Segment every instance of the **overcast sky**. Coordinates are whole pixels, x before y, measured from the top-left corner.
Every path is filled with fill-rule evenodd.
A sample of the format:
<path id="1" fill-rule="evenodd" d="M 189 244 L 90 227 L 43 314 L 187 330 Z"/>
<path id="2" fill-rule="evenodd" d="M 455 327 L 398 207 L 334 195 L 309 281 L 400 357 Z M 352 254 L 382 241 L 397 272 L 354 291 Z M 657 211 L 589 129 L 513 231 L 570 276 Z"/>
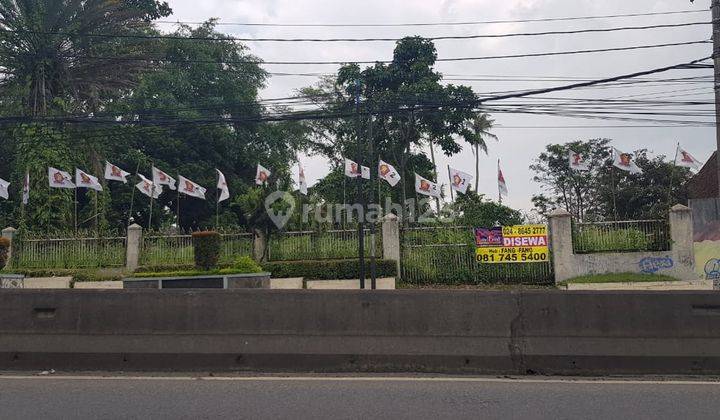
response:
<path id="1" fill-rule="evenodd" d="M 709 0 L 699 0 L 691 5 L 689 0 L 374 0 L 355 1 L 335 0 L 168 0 L 175 13 L 169 21 L 200 21 L 217 16 L 222 22 L 295 23 L 374 23 L 453 22 L 473 20 L 521 19 L 657 12 L 691 9 L 708 11 L 696 14 L 565 22 L 495 24 L 474 26 L 366 28 L 350 27 L 320 28 L 220 26 L 221 31 L 238 36 L 265 37 L 384 37 L 456 35 L 612 27 L 710 21 Z M 517 208 L 531 209 L 530 197 L 540 189 L 531 180 L 533 175 L 528 167 L 547 144 L 602 137 L 613 139 L 615 147 L 628 151 L 646 147 L 656 154 L 674 156 L 677 141 L 700 160 L 707 160 L 715 146 L 714 128 L 621 128 L 607 127 L 631 123 L 503 113 L 494 115 L 499 143 L 489 143 L 489 154 L 481 160 L 480 192 L 497 198 L 496 161 L 500 157 L 510 193 L 507 203 Z M 560 76 L 600 78 L 676 64 L 708 56 L 713 52 L 710 44 L 656 49 L 551 57 L 440 63 L 435 68 L 446 74 L 524 76 Z M 710 26 L 589 34 L 495 39 L 436 41 L 439 58 L 498 55 L 617 47 L 703 40 L 709 39 L 711 34 Z M 273 43 L 249 42 L 252 53 L 267 61 L 280 60 L 375 60 L 391 58 L 394 43 Z M 704 87 L 678 99 L 712 100 L 712 84 L 698 85 L 593 89 L 562 93 L 563 97 L 604 98 Z M 289 97 L 296 89 L 315 83 L 313 77 L 272 77 L 262 93 L 262 98 Z M 501 81 L 497 82 L 454 82 L 470 85 L 477 93 L 547 87 L 566 83 Z M 474 174 L 474 157 L 467 146 L 460 155 L 439 158 L 440 174 L 446 164 Z M 321 157 L 302 157 L 305 170 L 311 184 L 328 173 L 327 163 Z M 269 72 L 333 72 L 338 66 L 312 65 L 307 66 L 265 65 Z M 682 77 L 711 75 L 711 69 L 676 71 L 655 76 Z M 544 127 L 594 126 L 590 128 L 521 128 Z M 163 25 L 163 29 L 170 30 L 172 25 Z"/>

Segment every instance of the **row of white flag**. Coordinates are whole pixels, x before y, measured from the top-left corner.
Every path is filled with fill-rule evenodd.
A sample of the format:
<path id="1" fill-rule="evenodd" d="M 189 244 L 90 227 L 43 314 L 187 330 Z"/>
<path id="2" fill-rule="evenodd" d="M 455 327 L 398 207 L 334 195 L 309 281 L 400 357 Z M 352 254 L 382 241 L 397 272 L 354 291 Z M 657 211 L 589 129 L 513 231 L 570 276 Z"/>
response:
<path id="1" fill-rule="evenodd" d="M 637 165 L 631 154 L 625 153 L 613 147 L 613 166 L 619 169 L 635 174 L 642 173 L 642 169 Z M 689 153 L 683 149 L 677 144 L 676 155 L 674 163 L 676 166 L 695 169 L 699 169 L 704 165 Z M 569 165 L 571 169 L 582 171 L 590 171 L 590 163 L 586 156 L 571 150 L 568 157 Z"/>

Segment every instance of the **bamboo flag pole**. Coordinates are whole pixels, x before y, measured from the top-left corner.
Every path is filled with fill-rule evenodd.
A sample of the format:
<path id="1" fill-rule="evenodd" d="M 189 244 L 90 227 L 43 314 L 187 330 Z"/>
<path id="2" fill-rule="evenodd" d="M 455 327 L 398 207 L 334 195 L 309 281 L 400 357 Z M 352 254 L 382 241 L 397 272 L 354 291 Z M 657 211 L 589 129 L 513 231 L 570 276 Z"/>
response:
<path id="1" fill-rule="evenodd" d="M 78 190 L 77 185 L 74 188 L 74 218 L 75 232 L 77 235 L 78 231 L 78 197 L 77 192 Z"/>
<path id="2" fill-rule="evenodd" d="M 180 192 L 180 187 L 178 184 L 177 191 L 177 207 L 176 211 L 177 215 L 177 225 L 179 231 L 181 225 L 180 220 L 180 201 L 181 197 Z"/>
<path id="3" fill-rule="evenodd" d="M 617 206 L 616 197 L 616 184 L 614 174 L 615 171 L 613 167 L 610 168 L 611 180 L 612 195 L 613 203 L 613 209 L 614 221 L 618 220 Z"/>
<path id="4" fill-rule="evenodd" d="M 678 154 L 679 154 L 680 142 L 677 143 L 677 144 L 675 156 L 671 166 L 669 177 L 668 198 L 668 206 L 669 208 L 673 206 L 672 199 L 673 178 L 675 174 L 675 170 Z"/>
<path id="5" fill-rule="evenodd" d="M 99 212 L 98 195 L 98 191 L 94 189 L 94 197 L 95 217 L 95 225 L 96 237 L 100 238 L 99 237 Z"/>
<path id="6" fill-rule="evenodd" d="M 136 187 L 133 185 L 131 185 L 131 201 L 129 209 L 128 218 L 128 224 L 132 223 L 134 221 L 133 214 L 134 199 Z M 140 164 L 139 161 L 136 167 L 135 175 L 138 176 Z"/>
<path id="7" fill-rule="evenodd" d="M 150 170 L 154 173 L 151 175 L 152 179 L 152 185 L 150 197 L 150 204 L 148 220 L 148 230 L 152 229 L 152 216 L 154 197 L 155 192 L 156 188 L 155 182 L 154 171 Z M 150 162 L 151 164 L 151 168 L 154 168 L 154 163 Z"/>
<path id="8" fill-rule="evenodd" d="M 454 201 L 454 192 L 452 187 L 453 185 L 453 181 L 451 177 L 451 169 L 449 165 L 447 165 L 448 174 L 450 185 L 450 189 L 451 201 L 455 202 Z"/>

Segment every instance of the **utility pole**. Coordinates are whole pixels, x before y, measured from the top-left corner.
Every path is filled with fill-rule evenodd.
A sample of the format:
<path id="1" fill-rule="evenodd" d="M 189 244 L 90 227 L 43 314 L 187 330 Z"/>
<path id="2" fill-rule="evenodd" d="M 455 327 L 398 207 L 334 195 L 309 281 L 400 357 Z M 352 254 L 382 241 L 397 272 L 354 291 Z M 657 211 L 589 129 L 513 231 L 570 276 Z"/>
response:
<path id="1" fill-rule="evenodd" d="M 357 121 L 356 132 L 357 147 L 356 160 L 360 173 L 357 179 L 357 202 L 361 205 L 362 209 L 358 215 L 358 242 L 359 264 L 359 275 L 360 289 L 364 290 L 365 284 L 364 233 L 364 226 L 365 210 L 363 189 L 362 166 L 363 146 L 362 148 L 361 127 L 360 102 L 361 88 L 359 78 L 356 82 L 356 96 L 355 100 Z"/>
<path id="2" fill-rule="evenodd" d="M 714 82 L 715 102 L 716 128 L 716 170 L 718 186 L 717 193 L 720 198 L 720 0 L 712 0 L 711 7 L 712 15 L 713 37 Z"/>

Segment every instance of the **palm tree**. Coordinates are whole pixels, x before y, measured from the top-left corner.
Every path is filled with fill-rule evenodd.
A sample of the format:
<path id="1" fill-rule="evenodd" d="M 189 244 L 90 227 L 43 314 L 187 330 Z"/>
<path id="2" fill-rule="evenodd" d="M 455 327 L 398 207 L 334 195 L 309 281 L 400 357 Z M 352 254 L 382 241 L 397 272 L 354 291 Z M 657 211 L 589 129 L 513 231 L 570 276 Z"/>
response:
<path id="1" fill-rule="evenodd" d="M 139 71 L 147 65 L 147 46 L 150 41 L 126 36 L 148 34 L 151 30 L 150 19 L 168 15 L 171 11 L 166 3 L 155 0 L 0 0 L 0 86 L 0 95 L 6 103 L 13 99 L 20 102 L 24 113 L 31 116 L 46 115 L 52 109 L 94 112 L 102 98 L 133 86 Z"/>
<path id="2" fill-rule="evenodd" d="M 498 141 L 498 137 L 490 132 L 494 124 L 494 120 L 486 113 L 477 113 L 473 119 L 468 122 L 466 129 L 470 132 L 470 136 L 465 136 L 466 140 L 474 147 L 473 152 L 476 161 L 475 186 L 475 191 L 477 192 L 479 188 L 479 166 L 480 152 L 482 149 L 487 155 L 488 149 L 487 144 L 485 140 L 487 137 Z"/>

